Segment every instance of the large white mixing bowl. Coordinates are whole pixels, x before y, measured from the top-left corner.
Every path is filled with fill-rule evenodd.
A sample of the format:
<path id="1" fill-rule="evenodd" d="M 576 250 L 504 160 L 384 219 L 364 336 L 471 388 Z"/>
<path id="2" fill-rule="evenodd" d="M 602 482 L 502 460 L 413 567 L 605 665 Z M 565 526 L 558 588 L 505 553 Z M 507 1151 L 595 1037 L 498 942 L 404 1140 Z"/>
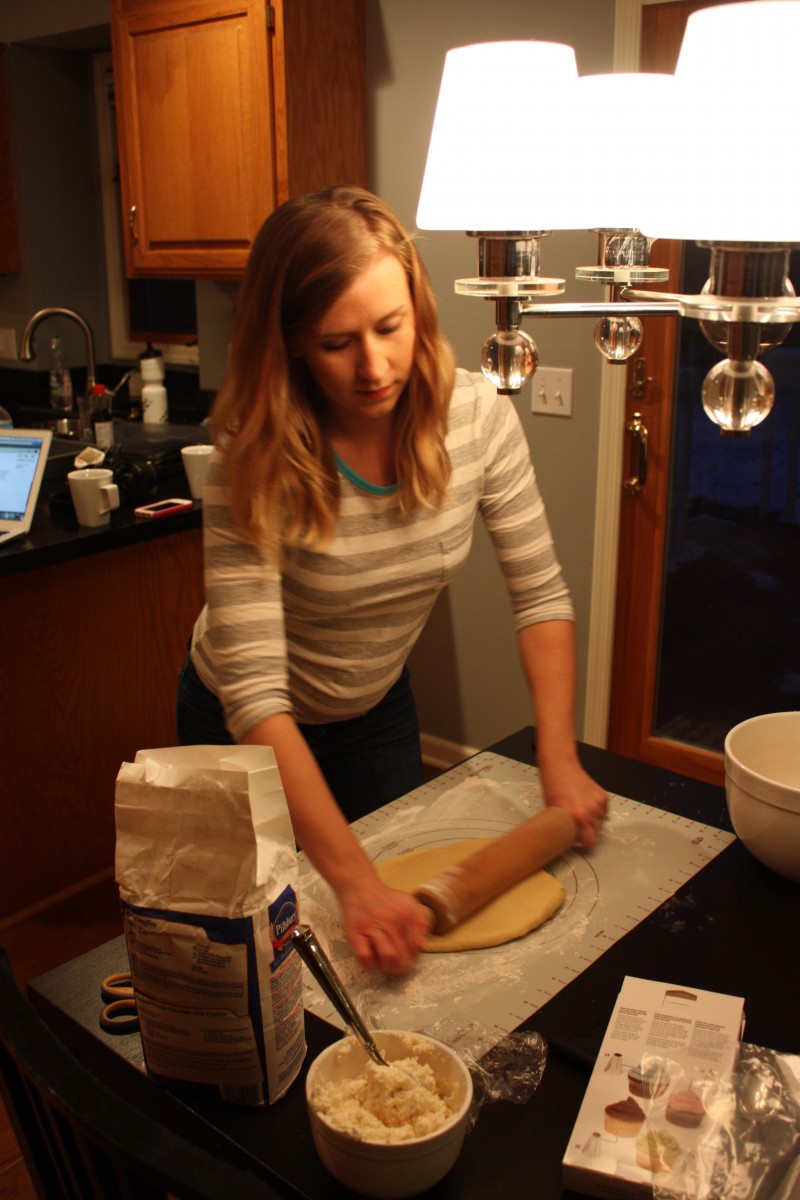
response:
<path id="1" fill-rule="evenodd" d="M 800 881 L 800 712 L 789 711 L 761 715 L 742 722 L 728 732 L 724 747 L 726 794 L 729 815 L 736 834 L 751 853 L 766 866 L 795 881 Z"/>

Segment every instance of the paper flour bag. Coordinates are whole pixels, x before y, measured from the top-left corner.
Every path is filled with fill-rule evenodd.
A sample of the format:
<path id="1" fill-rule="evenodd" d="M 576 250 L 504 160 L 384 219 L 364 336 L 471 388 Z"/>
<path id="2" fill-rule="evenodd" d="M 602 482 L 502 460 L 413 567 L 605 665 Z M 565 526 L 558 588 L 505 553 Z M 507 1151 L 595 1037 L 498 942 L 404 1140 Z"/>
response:
<path id="1" fill-rule="evenodd" d="M 241 1104 L 261 1105 L 279 1100 L 297 1075 L 305 1054 L 301 959 L 285 941 L 297 922 L 297 857 L 290 817 L 272 748 L 237 746 L 187 746 L 139 751 L 134 763 L 122 763 L 115 786 L 116 876 L 122 902 L 126 939 L 148 1074 L 158 1082 Z"/>

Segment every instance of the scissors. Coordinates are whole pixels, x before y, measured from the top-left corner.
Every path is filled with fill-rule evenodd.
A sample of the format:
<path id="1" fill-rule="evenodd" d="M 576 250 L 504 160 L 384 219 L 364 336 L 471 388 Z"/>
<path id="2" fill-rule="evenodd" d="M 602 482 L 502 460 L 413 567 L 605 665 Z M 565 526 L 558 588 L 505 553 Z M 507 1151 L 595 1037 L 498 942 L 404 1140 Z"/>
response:
<path id="1" fill-rule="evenodd" d="M 102 980 L 100 989 L 102 998 L 105 1003 L 100 1015 L 99 1022 L 102 1029 L 108 1033 L 119 1034 L 134 1032 L 140 1028 L 132 980 L 131 972 L 119 972 L 108 976 Z"/>

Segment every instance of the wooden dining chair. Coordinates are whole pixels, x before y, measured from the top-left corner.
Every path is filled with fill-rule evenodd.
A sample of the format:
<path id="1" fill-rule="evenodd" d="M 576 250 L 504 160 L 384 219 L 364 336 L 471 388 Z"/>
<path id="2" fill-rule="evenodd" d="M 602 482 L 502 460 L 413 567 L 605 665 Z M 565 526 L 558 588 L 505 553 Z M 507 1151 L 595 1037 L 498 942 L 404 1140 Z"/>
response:
<path id="1" fill-rule="evenodd" d="M 229 1163 L 162 1125 L 93 1075 L 39 1017 L 17 987 L 5 952 L 0 946 L 0 1092 L 38 1196 L 47 1200 L 190 1200 L 278 1200 L 279 1193 L 255 1173 Z"/>

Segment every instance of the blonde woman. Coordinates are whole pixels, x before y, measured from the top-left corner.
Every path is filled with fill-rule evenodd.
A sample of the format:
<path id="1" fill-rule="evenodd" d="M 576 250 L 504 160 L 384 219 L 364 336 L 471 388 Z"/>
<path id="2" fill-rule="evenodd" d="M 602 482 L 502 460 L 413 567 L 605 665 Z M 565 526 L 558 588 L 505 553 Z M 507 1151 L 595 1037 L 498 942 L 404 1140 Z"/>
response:
<path id="1" fill-rule="evenodd" d="M 572 605 L 555 554 L 516 410 L 481 377 L 457 370 L 440 328 L 430 284 L 410 235 L 385 204 L 361 188 L 337 187 L 286 202 L 267 219 L 254 244 L 236 309 L 230 367 L 212 413 L 216 445 L 204 496 L 206 605 L 197 620 L 178 692 L 179 735 L 184 743 L 248 743 L 274 746 L 298 842 L 335 891 L 352 948 L 365 969 L 404 972 L 421 949 L 426 931 L 425 912 L 414 899 L 381 884 L 347 823 L 423 782 L 419 732 L 406 661 L 438 595 L 468 556 L 476 513 L 482 513 L 509 591 L 523 667 L 537 717 L 538 758 L 546 802 L 565 806 L 577 820 L 584 844 L 592 845 L 608 798 L 578 764 L 573 727 L 575 658 Z"/>

